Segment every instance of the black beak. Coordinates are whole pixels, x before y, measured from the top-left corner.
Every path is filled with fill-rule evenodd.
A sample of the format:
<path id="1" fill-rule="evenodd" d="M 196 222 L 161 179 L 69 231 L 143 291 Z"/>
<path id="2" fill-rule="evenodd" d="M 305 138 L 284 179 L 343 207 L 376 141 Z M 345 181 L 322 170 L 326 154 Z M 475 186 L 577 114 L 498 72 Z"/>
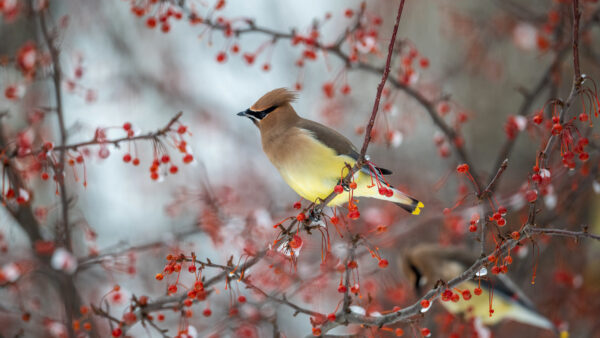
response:
<path id="1" fill-rule="evenodd" d="M 248 114 L 248 110 L 247 110 L 245 111 L 244 111 L 237 113 L 237 116 L 247 116 Z"/>

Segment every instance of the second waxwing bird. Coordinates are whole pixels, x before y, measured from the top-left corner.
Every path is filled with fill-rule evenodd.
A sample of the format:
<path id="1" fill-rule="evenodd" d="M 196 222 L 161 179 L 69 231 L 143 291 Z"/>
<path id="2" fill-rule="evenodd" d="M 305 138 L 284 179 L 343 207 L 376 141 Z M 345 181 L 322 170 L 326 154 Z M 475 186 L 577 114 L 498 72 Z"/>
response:
<path id="1" fill-rule="evenodd" d="M 475 279 L 468 280 L 456 287 L 454 291 L 458 290 L 462 291 L 469 290 L 471 298 L 467 300 L 460 294 L 458 301 L 441 301 L 442 305 L 452 314 L 463 314 L 467 319 L 476 318 L 486 325 L 494 325 L 504 320 L 509 319 L 533 326 L 558 332 L 554 324 L 548 319 L 535 310 L 534 305 L 516 285 L 505 275 L 495 275 L 493 282 L 484 277 L 479 281 Z M 402 269 L 419 295 L 424 293 L 435 286 L 440 280 L 447 282 L 458 276 L 477 260 L 477 256 L 459 247 L 445 247 L 435 244 L 421 244 L 405 251 L 402 257 Z M 492 302 L 493 313 L 490 317 L 490 289 L 493 295 Z M 481 291 L 480 295 L 474 294 L 474 290 L 479 287 Z M 561 337 L 568 336 L 562 333 Z"/>
<path id="2" fill-rule="evenodd" d="M 291 106 L 296 97 L 294 93 L 284 88 L 280 88 L 269 92 L 262 97 L 248 109 L 237 115 L 248 117 L 260 130 L 263 149 L 268 158 L 278 170 L 287 184 L 301 196 L 310 201 L 326 198 L 340 181 L 346 164 L 353 166 L 357 161 L 359 154 L 353 144 L 344 136 L 332 129 L 316 122 L 301 118 Z M 369 197 L 393 202 L 414 215 L 418 215 L 423 207 L 423 203 L 404 193 L 387 185 L 383 179 L 382 174 L 391 174 L 389 170 L 365 166 L 353 176 L 357 186 L 353 191 L 354 197 Z M 349 192 L 345 191 L 334 198 L 328 205 L 333 206 L 340 205 L 349 200 Z M 373 186 L 372 178 L 391 191 L 387 194 L 380 194 L 377 185 Z"/>

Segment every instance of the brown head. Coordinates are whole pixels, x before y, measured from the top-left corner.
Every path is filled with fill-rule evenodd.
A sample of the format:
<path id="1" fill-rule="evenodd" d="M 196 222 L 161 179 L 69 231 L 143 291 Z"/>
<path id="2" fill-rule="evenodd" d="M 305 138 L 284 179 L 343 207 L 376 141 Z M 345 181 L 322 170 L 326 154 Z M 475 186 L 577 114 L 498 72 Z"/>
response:
<path id="1" fill-rule="evenodd" d="M 290 104 L 297 98 L 295 93 L 285 88 L 280 88 L 271 91 L 265 94 L 248 109 L 237 114 L 239 116 L 243 116 L 247 117 L 263 132 L 267 129 L 278 126 L 288 124 L 285 122 L 294 122 L 299 118 Z"/>

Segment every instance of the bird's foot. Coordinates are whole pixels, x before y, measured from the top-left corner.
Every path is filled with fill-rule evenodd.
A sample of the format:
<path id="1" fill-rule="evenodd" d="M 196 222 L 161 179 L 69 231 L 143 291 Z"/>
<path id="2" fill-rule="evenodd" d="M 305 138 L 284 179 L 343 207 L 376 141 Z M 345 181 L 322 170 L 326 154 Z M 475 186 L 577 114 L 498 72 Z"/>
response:
<path id="1" fill-rule="evenodd" d="M 348 192 L 349 190 L 350 192 L 349 184 L 342 179 L 338 180 L 338 181 L 336 185 L 339 185 L 343 187 L 344 191 Z"/>
<path id="2" fill-rule="evenodd" d="M 321 219 L 322 218 L 320 208 L 318 211 L 317 208 L 311 208 L 309 212 L 309 220 L 313 223 L 319 222 Z"/>

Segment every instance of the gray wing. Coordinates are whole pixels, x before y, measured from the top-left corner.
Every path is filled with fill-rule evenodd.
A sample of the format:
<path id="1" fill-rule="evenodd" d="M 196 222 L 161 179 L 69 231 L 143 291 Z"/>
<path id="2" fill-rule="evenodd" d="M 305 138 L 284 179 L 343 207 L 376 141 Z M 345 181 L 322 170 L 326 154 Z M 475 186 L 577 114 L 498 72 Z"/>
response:
<path id="1" fill-rule="evenodd" d="M 360 154 L 357 151 L 354 145 L 346 137 L 334 130 L 328 127 L 313 121 L 305 119 L 301 119 L 297 126 L 312 133 L 316 139 L 334 150 L 339 155 L 346 155 L 356 160 L 357 160 Z M 382 168 L 376 167 L 379 172 L 374 174 L 378 176 L 383 175 L 388 175 L 392 173 L 390 170 Z M 361 170 L 369 174 L 370 174 L 370 169 L 365 167 Z"/>

